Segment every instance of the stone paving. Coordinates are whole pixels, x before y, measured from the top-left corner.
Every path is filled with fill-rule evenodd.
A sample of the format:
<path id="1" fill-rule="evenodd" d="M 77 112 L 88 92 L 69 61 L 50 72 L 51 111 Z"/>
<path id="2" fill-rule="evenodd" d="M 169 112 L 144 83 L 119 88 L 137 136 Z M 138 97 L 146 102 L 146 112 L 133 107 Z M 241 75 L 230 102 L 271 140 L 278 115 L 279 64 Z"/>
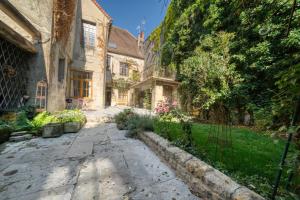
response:
<path id="1" fill-rule="evenodd" d="M 94 199 L 109 200 L 149 200 L 196 200 L 198 198 L 191 194 L 186 185 L 176 177 L 172 170 L 159 160 L 159 159 L 145 144 L 138 140 L 127 138 L 124 136 L 125 132 L 117 130 L 115 124 L 108 124 L 88 123 L 78 134 L 66 134 L 61 137 L 49 139 L 37 138 L 27 141 L 15 143 L 8 143 L 0 145 L 0 200 L 7 200 L 90 200 Z"/>

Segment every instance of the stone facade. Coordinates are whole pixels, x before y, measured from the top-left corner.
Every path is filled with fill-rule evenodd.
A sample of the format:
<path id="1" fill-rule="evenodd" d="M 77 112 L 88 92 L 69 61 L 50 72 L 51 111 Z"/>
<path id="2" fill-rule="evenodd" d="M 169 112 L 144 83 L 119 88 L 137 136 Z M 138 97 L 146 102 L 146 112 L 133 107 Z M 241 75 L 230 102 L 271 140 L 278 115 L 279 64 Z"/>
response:
<path id="1" fill-rule="evenodd" d="M 93 91 L 86 97 L 81 95 L 74 97 L 74 102 L 79 98 L 84 100 L 88 99 L 86 108 L 91 109 L 99 109 L 104 107 L 105 91 L 105 72 L 106 52 L 109 30 L 111 19 L 99 5 L 95 0 L 72 0 L 68 1 L 52 0 L 26 0 L 22 1 L 16 0 L 9 0 L 8 3 L 0 2 L 0 15 L 1 19 L 0 24 L 1 28 L 0 39 L 11 42 L 23 51 L 31 54 L 27 58 L 28 67 L 27 74 L 23 74 L 26 78 L 26 86 L 27 90 L 22 95 L 29 97 L 28 104 L 37 104 L 37 88 L 38 82 L 43 81 L 46 83 L 45 106 L 40 109 L 50 111 L 61 110 L 66 107 L 66 98 L 73 98 L 70 91 L 75 88 L 70 88 L 70 72 L 72 69 L 80 71 L 87 71 L 92 74 L 91 81 L 89 86 L 85 86 L 81 83 L 79 91 L 84 87 L 91 87 Z M 68 31 L 63 33 L 66 37 L 59 39 L 55 37 L 55 23 L 60 20 L 64 20 L 62 15 L 56 14 L 55 7 L 59 4 L 67 4 L 75 9 L 65 11 L 72 20 L 64 27 L 57 27 Z M 91 49 L 83 48 L 81 42 L 83 36 L 82 25 L 83 21 L 93 24 L 96 28 L 95 48 Z M 67 25 L 70 29 L 65 29 Z M 20 94 L 18 98 L 23 98 Z"/>
<path id="2" fill-rule="evenodd" d="M 150 132 L 139 133 L 139 138 L 144 142 L 164 160 L 175 170 L 176 174 L 186 182 L 189 186 L 191 191 L 198 196 L 204 199 L 211 200 L 264 200 L 264 198 L 252 191 L 245 187 L 238 184 L 231 179 L 227 176 L 197 158 L 175 146 L 171 145 L 170 142 L 161 137 L 154 133 Z"/>
<path id="3" fill-rule="evenodd" d="M 92 0 L 81 0 L 81 3 L 78 4 L 78 17 L 76 17 L 76 31 L 74 47 L 73 54 L 74 58 L 71 64 L 68 74 L 70 75 L 72 70 L 86 72 L 88 72 L 92 74 L 90 87 L 92 88 L 91 94 L 86 97 L 81 96 L 81 98 L 86 98 L 86 109 L 99 109 L 104 108 L 105 92 L 105 73 L 107 46 L 108 37 L 109 33 L 109 28 L 111 24 L 111 19 L 105 13 L 100 11 L 99 9 Z M 82 23 L 88 23 L 94 26 L 96 30 L 95 47 L 91 48 L 84 46 L 82 39 L 83 39 L 82 30 Z M 69 85 L 67 93 L 67 97 L 74 98 L 72 94 L 71 81 L 72 81 L 70 76 L 68 77 Z"/>
<path id="4" fill-rule="evenodd" d="M 109 74 L 111 74 L 112 82 L 122 79 L 131 83 L 133 83 L 141 80 L 140 75 L 143 69 L 144 65 L 144 60 L 139 58 L 136 58 L 124 55 L 117 54 L 108 52 L 108 56 L 110 57 L 110 61 L 108 71 Z M 111 100 L 110 105 L 113 106 L 118 105 L 122 105 L 133 106 L 133 101 L 131 92 L 129 88 L 125 90 L 127 98 L 120 98 L 119 93 L 120 95 L 121 90 L 115 87 L 112 84 L 106 86 L 108 86 L 108 91 L 106 92 L 111 92 Z M 125 76 L 121 74 L 120 69 L 120 64 L 122 63 L 128 63 L 129 67 L 128 76 Z M 136 78 L 134 74 L 134 73 L 138 74 Z M 138 79 L 139 80 L 134 80 L 134 79 Z"/>

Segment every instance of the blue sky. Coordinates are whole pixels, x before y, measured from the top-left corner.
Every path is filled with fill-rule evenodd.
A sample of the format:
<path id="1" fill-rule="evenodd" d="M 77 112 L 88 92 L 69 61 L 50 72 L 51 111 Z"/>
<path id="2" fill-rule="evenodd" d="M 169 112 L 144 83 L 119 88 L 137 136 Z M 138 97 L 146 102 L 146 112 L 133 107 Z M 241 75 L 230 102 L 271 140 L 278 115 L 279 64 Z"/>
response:
<path id="1" fill-rule="evenodd" d="M 166 9 L 163 2 L 165 0 L 106 0 L 97 0 L 100 4 L 105 10 L 113 19 L 113 25 L 115 25 L 128 30 L 134 35 L 137 35 L 138 33 L 137 27 L 141 24 L 144 19 L 146 24 L 144 25 L 145 33 L 146 37 L 160 24 L 163 19 L 165 15 Z"/>

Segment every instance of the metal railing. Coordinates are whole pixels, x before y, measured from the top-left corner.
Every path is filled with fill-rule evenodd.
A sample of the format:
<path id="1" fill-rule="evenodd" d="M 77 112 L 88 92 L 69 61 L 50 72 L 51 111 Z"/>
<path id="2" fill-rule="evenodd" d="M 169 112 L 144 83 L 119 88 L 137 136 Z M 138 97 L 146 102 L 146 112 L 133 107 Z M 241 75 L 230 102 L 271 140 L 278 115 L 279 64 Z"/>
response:
<path id="1" fill-rule="evenodd" d="M 155 77 L 164 78 L 175 80 L 176 73 L 175 72 L 175 71 L 169 69 L 165 69 L 159 68 L 155 65 L 153 65 L 145 69 L 141 72 L 142 76 L 142 80 L 145 80 L 151 77 Z"/>

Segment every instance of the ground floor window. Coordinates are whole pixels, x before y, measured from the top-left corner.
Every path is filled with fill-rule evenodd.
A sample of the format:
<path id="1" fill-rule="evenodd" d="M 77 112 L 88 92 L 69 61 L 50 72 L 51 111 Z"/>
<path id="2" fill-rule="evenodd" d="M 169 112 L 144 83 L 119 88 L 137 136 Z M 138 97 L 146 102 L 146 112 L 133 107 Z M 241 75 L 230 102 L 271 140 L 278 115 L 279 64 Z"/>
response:
<path id="1" fill-rule="evenodd" d="M 92 96 L 93 91 L 92 82 L 92 72 L 83 71 L 71 70 L 70 73 L 70 97 L 77 98 L 91 98 Z"/>
<path id="2" fill-rule="evenodd" d="M 121 101 L 127 101 L 128 96 L 128 92 L 125 90 L 118 90 L 118 100 Z"/>

